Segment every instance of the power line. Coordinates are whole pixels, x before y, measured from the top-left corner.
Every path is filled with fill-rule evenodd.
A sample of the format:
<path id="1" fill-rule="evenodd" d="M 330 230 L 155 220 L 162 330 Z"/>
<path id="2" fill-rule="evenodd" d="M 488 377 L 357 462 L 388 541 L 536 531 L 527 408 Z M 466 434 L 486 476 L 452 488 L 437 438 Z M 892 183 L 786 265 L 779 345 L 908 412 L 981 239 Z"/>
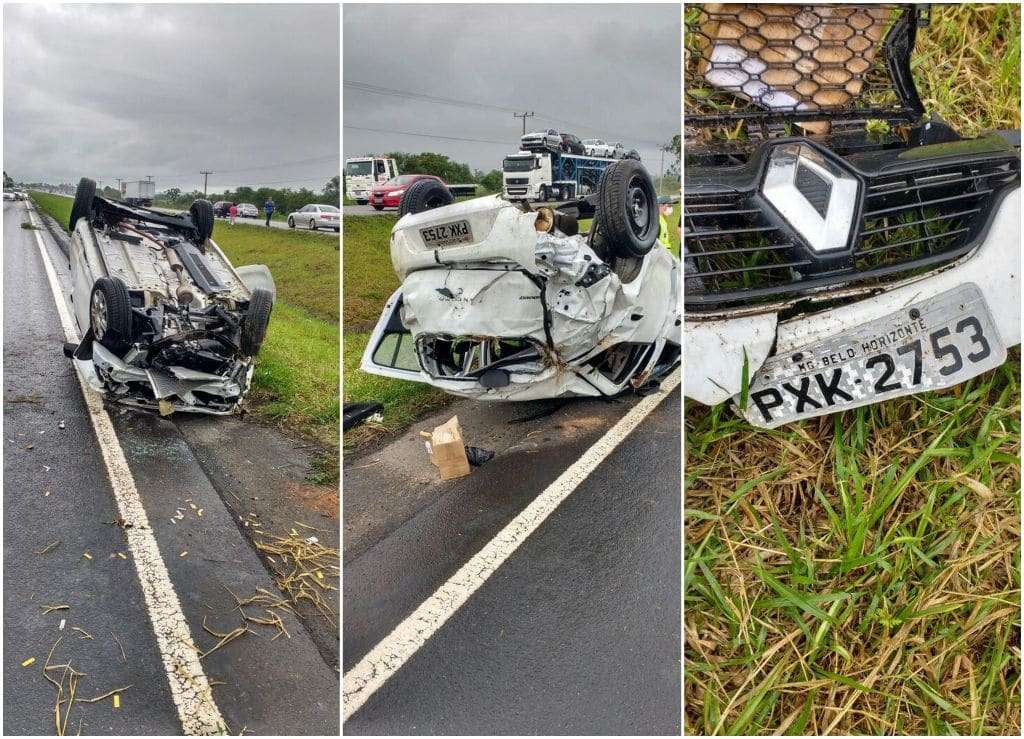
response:
<path id="1" fill-rule="evenodd" d="M 522 135 L 525 136 L 526 134 L 526 120 L 528 117 L 532 118 L 536 114 L 533 112 L 529 112 L 525 111 L 522 113 L 513 113 L 513 117 L 522 118 L 523 125 L 522 128 Z"/>
<path id="2" fill-rule="evenodd" d="M 509 145 L 507 141 L 500 141 L 496 140 L 446 136 L 435 134 L 431 134 L 403 131 L 372 128 L 344 124 L 343 128 L 370 132 L 409 136 L 434 139 L 456 141 L 479 143 L 495 144 L 507 148 Z"/>
<path id="3" fill-rule="evenodd" d="M 353 90 L 380 95 L 390 96 L 427 102 L 475 109 L 492 110 L 517 114 L 521 109 L 486 103 L 470 101 L 396 89 L 359 81 L 349 80 L 343 82 L 343 86 Z M 559 118 L 539 111 L 536 116 L 541 119 L 550 121 L 579 129 L 594 131 L 616 138 L 621 138 L 655 146 L 661 146 L 664 142 L 657 141 L 613 134 L 609 131 Z"/>

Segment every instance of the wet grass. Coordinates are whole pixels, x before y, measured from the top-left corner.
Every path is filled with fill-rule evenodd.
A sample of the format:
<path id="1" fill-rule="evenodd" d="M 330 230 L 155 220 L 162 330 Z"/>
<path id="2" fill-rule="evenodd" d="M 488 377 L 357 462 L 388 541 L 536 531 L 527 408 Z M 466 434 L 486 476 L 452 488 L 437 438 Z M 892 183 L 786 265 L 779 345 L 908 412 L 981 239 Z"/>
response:
<path id="1" fill-rule="evenodd" d="M 1013 358 L 1000 368 L 953 389 L 891 401 L 766 432 L 753 429 L 724 405 L 710 409 L 686 405 L 685 607 L 686 734 L 1019 734 L 1020 354 L 1014 350 Z"/>
<path id="2" fill-rule="evenodd" d="M 1003 366 L 950 390 L 921 394 L 765 431 L 752 428 L 725 404 L 710 408 L 688 401 L 685 410 L 685 734 L 924 735 L 1020 735 L 1020 350 L 1014 349 Z M 932 26 L 919 31 L 914 73 L 925 105 L 969 136 L 990 128 L 1019 127 L 1019 6 L 932 5 Z"/>
<path id="3" fill-rule="evenodd" d="M 339 433 L 339 327 L 338 322 L 339 248 L 336 240 L 304 232 L 232 227 L 218 220 L 212 237 L 236 266 L 254 263 L 266 264 L 274 277 L 278 293 L 266 339 L 258 358 L 251 393 L 245 407 L 256 418 L 311 437 L 327 448 L 326 457 L 336 459 Z M 31 195 L 40 208 L 66 227 L 73 201 L 69 198 L 35 192 Z M 322 465 L 328 477 L 336 474 L 336 463 Z"/>

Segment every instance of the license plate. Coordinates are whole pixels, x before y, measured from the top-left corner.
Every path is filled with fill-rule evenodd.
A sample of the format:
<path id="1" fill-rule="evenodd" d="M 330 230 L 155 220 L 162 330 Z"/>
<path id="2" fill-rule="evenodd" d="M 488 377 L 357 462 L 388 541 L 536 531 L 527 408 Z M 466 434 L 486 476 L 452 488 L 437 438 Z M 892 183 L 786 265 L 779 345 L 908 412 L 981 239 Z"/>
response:
<path id="1" fill-rule="evenodd" d="M 469 222 L 464 220 L 420 229 L 420 233 L 425 246 L 435 248 L 448 247 L 473 242 L 473 237 Z"/>
<path id="2" fill-rule="evenodd" d="M 744 416 L 754 425 L 771 428 L 791 421 L 819 416 L 909 394 L 951 387 L 1003 363 L 1007 355 L 980 290 L 973 284 L 966 284 L 829 338 L 768 359 L 751 379 Z M 733 399 L 739 407 L 740 395 Z"/>

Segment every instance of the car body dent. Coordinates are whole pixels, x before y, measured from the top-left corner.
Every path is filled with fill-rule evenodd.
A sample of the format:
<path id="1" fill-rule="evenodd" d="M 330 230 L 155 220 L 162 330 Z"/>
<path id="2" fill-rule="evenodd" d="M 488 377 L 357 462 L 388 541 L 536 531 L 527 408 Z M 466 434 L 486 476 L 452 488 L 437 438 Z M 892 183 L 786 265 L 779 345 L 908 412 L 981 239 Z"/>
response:
<path id="1" fill-rule="evenodd" d="M 538 213 L 495 197 L 485 197 L 405 216 L 394 227 L 391 239 L 392 263 L 403 284 L 389 299 L 362 357 L 361 370 L 384 376 L 424 382 L 456 395 L 481 399 L 526 400 L 572 395 L 585 396 L 614 395 L 650 374 L 667 344 L 681 344 L 680 286 L 681 272 L 679 260 L 661 246 L 655 246 L 643 261 L 635 278 L 625 284 L 591 249 L 583 235 L 538 232 L 534 226 Z M 540 358 L 526 366 L 510 366 L 505 387 L 486 387 L 474 377 L 431 376 L 424 368 L 390 367 L 375 363 L 372 358 L 389 325 L 394 326 L 396 317 L 415 340 L 452 336 L 525 341 L 542 349 Z M 613 382 L 588 361 L 620 343 L 648 346 L 652 350 L 643 367 L 621 382 Z M 420 229 L 466 219 L 472 231 L 472 243 L 437 250 L 424 244 Z M 593 268 L 603 275 L 595 280 L 586 276 Z"/>

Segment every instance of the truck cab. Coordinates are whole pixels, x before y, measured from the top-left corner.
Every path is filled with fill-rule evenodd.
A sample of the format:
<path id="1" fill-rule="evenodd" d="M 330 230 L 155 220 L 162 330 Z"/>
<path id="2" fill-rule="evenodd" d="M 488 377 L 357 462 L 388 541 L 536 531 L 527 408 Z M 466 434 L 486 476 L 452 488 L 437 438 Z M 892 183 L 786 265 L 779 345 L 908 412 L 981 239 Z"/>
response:
<path id="1" fill-rule="evenodd" d="M 503 162 L 503 195 L 506 200 L 517 200 L 530 201 L 544 198 L 540 196 L 549 190 L 552 182 L 551 155 L 527 151 L 521 151 L 505 158 Z"/>
<path id="2" fill-rule="evenodd" d="M 390 180 L 399 174 L 395 159 L 389 158 L 368 156 L 347 159 L 345 165 L 345 192 L 347 197 L 361 205 L 368 204 L 373 186 Z"/>

